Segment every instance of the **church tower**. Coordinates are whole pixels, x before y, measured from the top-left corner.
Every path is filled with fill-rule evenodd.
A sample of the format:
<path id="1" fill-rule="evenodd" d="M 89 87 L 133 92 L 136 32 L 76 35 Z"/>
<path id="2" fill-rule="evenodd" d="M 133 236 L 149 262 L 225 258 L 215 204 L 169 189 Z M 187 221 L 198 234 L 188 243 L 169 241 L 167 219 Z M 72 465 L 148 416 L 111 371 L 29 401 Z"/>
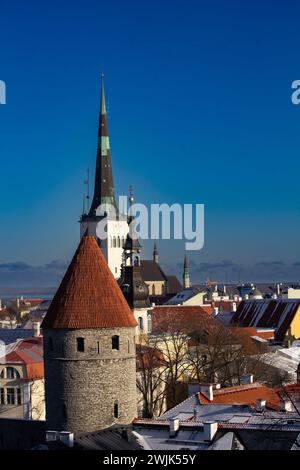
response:
<path id="1" fill-rule="evenodd" d="M 184 260 L 183 273 L 183 288 L 185 289 L 190 287 L 190 279 L 188 263 L 186 255 L 185 256 Z"/>
<path id="2" fill-rule="evenodd" d="M 128 219 L 129 226 L 129 230 L 124 247 L 123 265 L 120 283 L 120 287 L 129 306 L 132 310 L 138 325 L 136 333 L 139 334 L 146 334 L 150 332 L 151 326 L 149 291 L 147 284 L 143 281 L 141 271 L 140 260 L 141 246 L 134 227 L 134 218 L 130 215 Z M 130 208 L 132 206 L 134 201 L 132 191 L 129 197 Z"/>
<path id="3" fill-rule="evenodd" d="M 96 165 L 94 192 L 91 206 L 86 213 L 83 213 L 80 222 L 80 236 L 82 237 L 88 228 L 89 233 L 97 238 L 100 247 L 115 278 L 119 279 L 122 261 L 123 246 L 128 232 L 127 216 L 120 214 L 116 201 L 114 189 L 108 128 L 104 86 L 104 78 L 102 74 L 100 112 L 99 116 L 98 135 L 98 143 Z M 102 226 L 106 226 L 106 233 L 105 237 L 99 236 L 99 222 Z"/>
<path id="4" fill-rule="evenodd" d="M 156 243 L 154 243 L 153 256 L 153 261 L 158 264 L 159 262 L 159 254 L 157 248 Z"/>
<path id="5" fill-rule="evenodd" d="M 100 250 L 95 237 L 85 234 L 81 239 L 79 246 L 55 295 L 42 324 L 44 341 L 46 418 L 48 430 L 67 431 L 72 432 L 76 435 L 109 427 L 114 424 L 129 424 L 137 415 L 136 392 L 136 369 L 135 336 L 136 321 Z"/>

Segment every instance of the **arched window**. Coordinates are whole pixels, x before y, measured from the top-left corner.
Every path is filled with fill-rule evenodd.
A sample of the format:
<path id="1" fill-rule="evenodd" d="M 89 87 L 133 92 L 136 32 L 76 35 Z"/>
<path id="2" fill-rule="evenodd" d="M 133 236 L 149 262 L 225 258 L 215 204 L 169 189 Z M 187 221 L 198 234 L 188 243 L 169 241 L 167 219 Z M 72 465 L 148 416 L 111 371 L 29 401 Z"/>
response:
<path id="1" fill-rule="evenodd" d="M 9 379 L 19 379 L 20 377 L 20 375 L 18 371 L 13 367 L 7 367 L 6 370 L 6 378 Z M 1 372 L 4 373 L 4 371 Z M 2 377 L 2 374 L 1 375 Z"/>
<path id="2" fill-rule="evenodd" d="M 164 284 L 162 284 L 161 291 L 162 295 L 166 294 L 165 293 L 165 288 Z"/>
<path id="3" fill-rule="evenodd" d="M 140 330 L 143 330 L 144 328 L 143 323 L 143 319 L 142 317 L 138 317 L 138 326 Z"/>
<path id="4" fill-rule="evenodd" d="M 152 288 L 152 295 L 155 295 L 155 286 L 153 283 Z"/>
<path id="5" fill-rule="evenodd" d="M 114 418 L 119 418 L 119 405 L 117 401 L 114 403 Z"/>
<path id="6" fill-rule="evenodd" d="M 119 235 L 117 238 L 117 247 L 120 247 L 121 245 L 121 241 Z"/>
<path id="7" fill-rule="evenodd" d="M 134 261 L 134 266 L 136 267 L 140 265 L 139 257 L 137 256 L 135 256 Z"/>
<path id="8" fill-rule="evenodd" d="M 124 247 L 125 243 L 125 238 L 126 237 L 122 236 L 122 247 Z"/>
<path id="9" fill-rule="evenodd" d="M 114 235 L 113 240 L 113 247 L 116 247 L 116 238 Z"/>
<path id="10" fill-rule="evenodd" d="M 112 335 L 112 349 L 115 350 L 119 350 L 119 337 L 118 335 L 114 335 L 113 337 Z"/>

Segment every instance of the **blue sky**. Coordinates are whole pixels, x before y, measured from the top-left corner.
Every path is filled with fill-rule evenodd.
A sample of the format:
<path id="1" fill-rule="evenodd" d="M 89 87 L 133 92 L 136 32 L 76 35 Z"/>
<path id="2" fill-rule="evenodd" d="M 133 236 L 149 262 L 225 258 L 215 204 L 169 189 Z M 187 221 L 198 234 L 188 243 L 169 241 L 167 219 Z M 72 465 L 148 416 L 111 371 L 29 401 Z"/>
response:
<path id="1" fill-rule="evenodd" d="M 299 149 L 300 107 L 291 104 L 291 82 L 300 78 L 299 45 L 299 2 L 166 0 L 124 1 L 28 1 L 2 0 L 0 8 L 0 79 L 7 83 L 7 105 L 0 105 L 0 146 L 1 168 L 0 203 L 1 224 L 0 239 L 0 283 L 12 284 L 16 282 L 53 283 L 53 260 L 62 269 L 73 254 L 79 238 L 79 218 L 82 205 L 83 183 L 87 167 L 94 171 L 101 68 L 105 73 L 114 177 L 117 194 L 125 194 L 130 183 L 134 187 L 136 199 L 147 204 L 154 202 L 205 203 L 205 245 L 202 251 L 190 253 L 194 281 L 199 282 L 209 275 L 222 281 L 300 279 L 300 250 Z M 168 270 L 180 273 L 183 254 L 183 242 L 159 242 L 161 261 Z M 151 256 L 151 243 L 144 242 L 144 257 Z"/>

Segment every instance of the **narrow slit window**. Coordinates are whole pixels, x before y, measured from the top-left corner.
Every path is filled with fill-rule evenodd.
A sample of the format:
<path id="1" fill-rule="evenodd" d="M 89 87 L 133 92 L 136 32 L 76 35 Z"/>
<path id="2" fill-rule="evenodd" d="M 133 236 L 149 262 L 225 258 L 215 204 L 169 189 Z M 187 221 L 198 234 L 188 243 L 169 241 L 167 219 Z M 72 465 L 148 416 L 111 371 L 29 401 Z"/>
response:
<path id="1" fill-rule="evenodd" d="M 114 418 L 119 418 L 119 406 L 117 402 L 115 402 L 114 407 Z"/>
<path id="2" fill-rule="evenodd" d="M 50 337 L 48 339 L 48 346 L 50 351 L 53 351 L 53 339 L 54 338 Z"/>

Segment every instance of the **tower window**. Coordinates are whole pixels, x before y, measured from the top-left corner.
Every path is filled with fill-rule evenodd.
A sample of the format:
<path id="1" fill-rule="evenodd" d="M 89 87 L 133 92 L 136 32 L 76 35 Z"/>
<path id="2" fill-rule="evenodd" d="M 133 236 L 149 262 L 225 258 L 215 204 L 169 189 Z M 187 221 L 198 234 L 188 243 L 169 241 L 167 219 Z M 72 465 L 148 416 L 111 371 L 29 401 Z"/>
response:
<path id="1" fill-rule="evenodd" d="M 100 354 L 100 343 L 98 340 L 97 345 L 97 353 Z"/>
<path id="2" fill-rule="evenodd" d="M 114 335 L 112 338 L 112 349 L 115 350 L 119 350 L 119 337 L 118 335 Z"/>
<path id="3" fill-rule="evenodd" d="M 140 330 L 143 330 L 144 328 L 143 323 L 143 319 L 142 317 L 138 317 L 138 326 Z"/>
<path id="4" fill-rule="evenodd" d="M 114 405 L 114 418 L 119 418 L 119 407 L 118 402 L 115 402 Z"/>
<path id="5" fill-rule="evenodd" d="M 78 337 L 77 340 L 77 351 L 80 352 L 84 352 L 85 348 L 84 342 L 84 338 L 80 337 Z"/>
<path id="6" fill-rule="evenodd" d="M 121 241 L 119 235 L 117 238 L 117 247 L 120 247 L 121 245 Z"/>
<path id="7" fill-rule="evenodd" d="M 113 240 L 113 247 L 116 247 L 116 238 L 114 235 Z"/>
<path id="8" fill-rule="evenodd" d="M 64 403 L 62 406 L 62 416 L 63 420 L 66 420 L 67 418 L 67 411 L 66 406 Z"/>
<path id="9" fill-rule="evenodd" d="M 122 247 L 124 247 L 125 242 L 125 238 L 123 235 L 122 237 Z"/>
<path id="10" fill-rule="evenodd" d="M 48 346 L 50 351 L 53 351 L 53 339 L 54 338 L 50 337 L 48 339 Z"/>
<path id="11" fill-rule="evenodd" d="M 152 295 L 155 295 L 155 286 L 153 283 L 152 288 Z"/>

